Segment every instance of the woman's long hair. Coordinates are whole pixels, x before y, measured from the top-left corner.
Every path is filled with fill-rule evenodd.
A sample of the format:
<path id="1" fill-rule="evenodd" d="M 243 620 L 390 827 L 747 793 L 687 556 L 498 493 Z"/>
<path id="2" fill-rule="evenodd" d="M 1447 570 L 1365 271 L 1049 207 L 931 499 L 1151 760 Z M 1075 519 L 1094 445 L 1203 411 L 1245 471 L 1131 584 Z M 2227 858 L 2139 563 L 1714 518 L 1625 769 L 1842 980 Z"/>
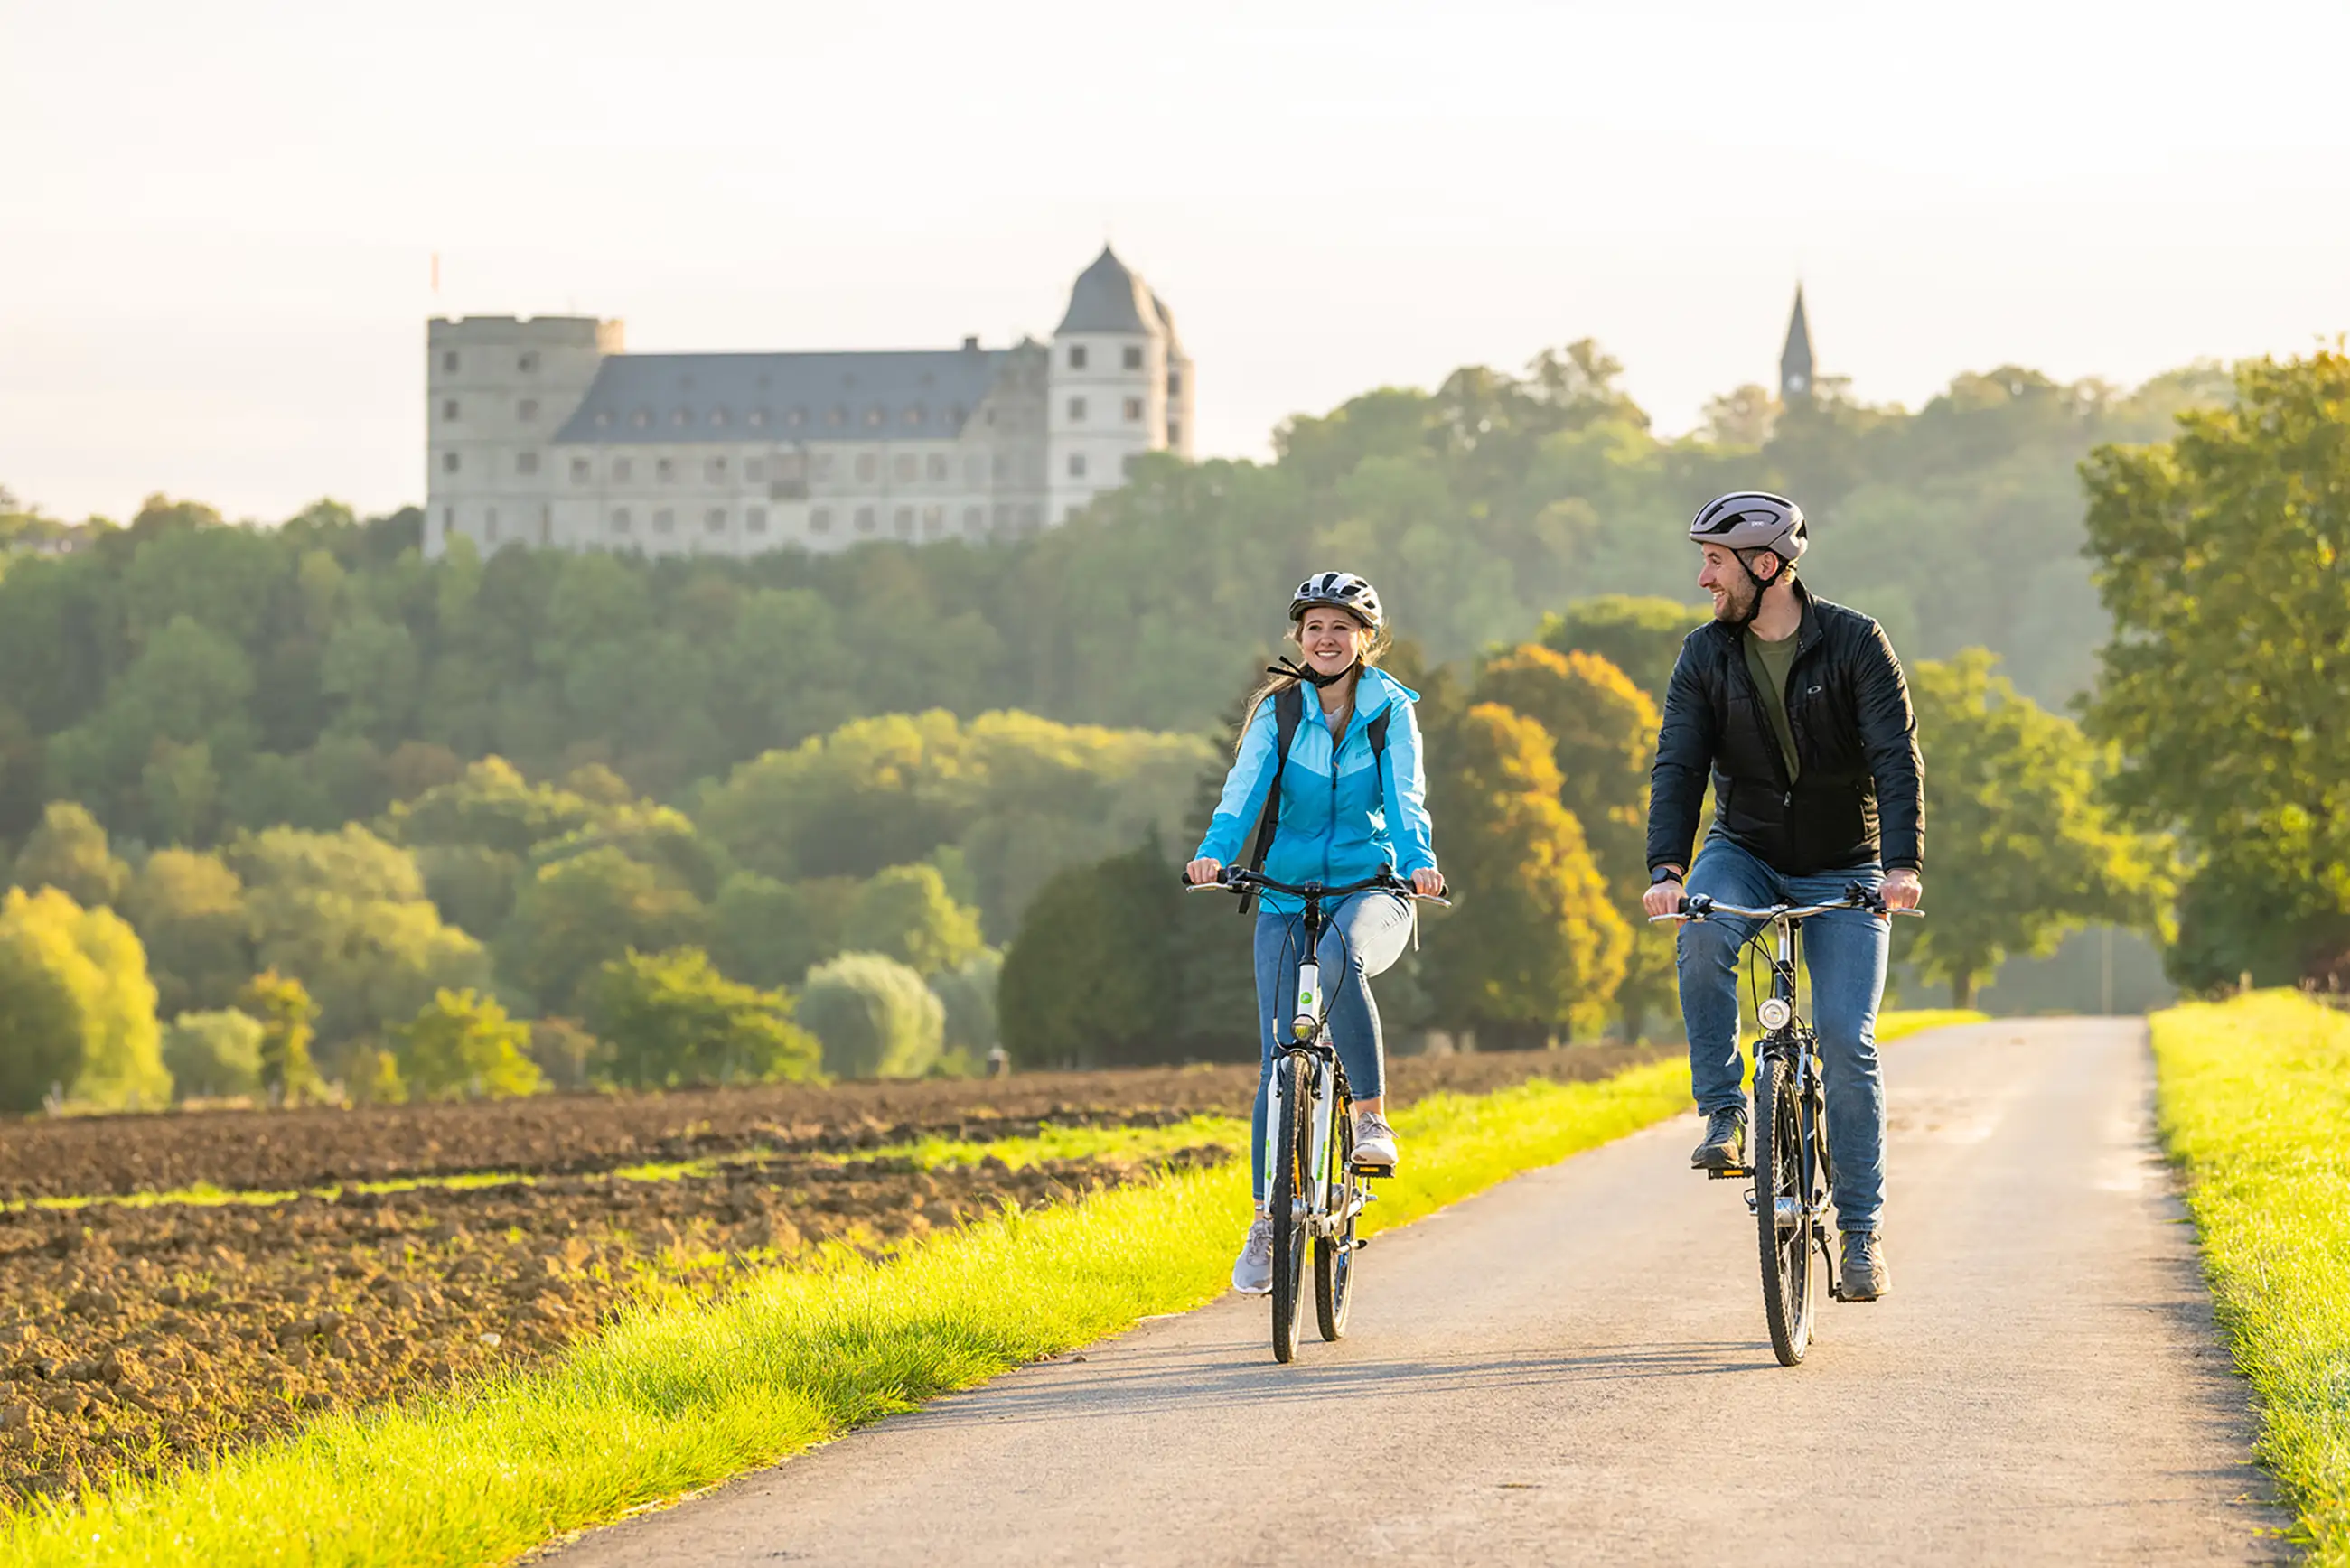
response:
<path id="1" fill-rule="evenodd" d="M 1261 705 L 1269 698 L 1301 684 L 1298 677 L 1270 671 L 1248 697 L 1234 739 L 1235 756 Z M 1384 626 L 1373 631 L 1357 661 L 1362 667 L 1374 667 L 1393 641 L 1388 628 Z M 1284 640 L 1296 650 L 1298 660 L 1302 663 L 1301 618 L 1291 622 Z"/>

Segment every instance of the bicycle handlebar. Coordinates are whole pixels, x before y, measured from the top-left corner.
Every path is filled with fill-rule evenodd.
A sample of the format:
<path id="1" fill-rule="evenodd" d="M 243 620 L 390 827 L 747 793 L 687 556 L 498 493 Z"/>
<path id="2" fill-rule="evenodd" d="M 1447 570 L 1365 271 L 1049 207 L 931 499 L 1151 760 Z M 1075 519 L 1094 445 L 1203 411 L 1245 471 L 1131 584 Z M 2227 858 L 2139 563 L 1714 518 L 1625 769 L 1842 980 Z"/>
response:
<path id="1" fill-rule="evenodd" d="M 1762 909 L 1727 904 L 1702 894 L 1683 897 L 1678 912 L 1650 917 L 1649 923 L 1685 920 L 1700 923 L 1720 914 L 1765 920 L 1800 919 L 1844 909 L 1861 909 L 1880 916 L 1904 915 L 1923 919 L 1923 911 L 1914 909 L 1888 909 L 1880 893 L 1857 882 L 1849 885 L 1843 899 L 1806 906 L 1778 905 Z"/>
<path id="2" fill-rule="evenodd" d="M 1315 883 L 1290 885 L 1243 867 L 1227 867 L 1221 869 L 1215 880 L 1205 883 L 1182 882 L 1187 892 L 1217 890 L 1242 892 L 1253 887 L 1295 897 L 1326 899 L 1342 898 L 1361 891 L 1379 890 L 1450 907 L 1449 898 L 1420 893 L 1408 881 L 1397 876 L 1391 868 L 1385 868 L 1372 877 L 1351 884 L 1329 886 Z"/>

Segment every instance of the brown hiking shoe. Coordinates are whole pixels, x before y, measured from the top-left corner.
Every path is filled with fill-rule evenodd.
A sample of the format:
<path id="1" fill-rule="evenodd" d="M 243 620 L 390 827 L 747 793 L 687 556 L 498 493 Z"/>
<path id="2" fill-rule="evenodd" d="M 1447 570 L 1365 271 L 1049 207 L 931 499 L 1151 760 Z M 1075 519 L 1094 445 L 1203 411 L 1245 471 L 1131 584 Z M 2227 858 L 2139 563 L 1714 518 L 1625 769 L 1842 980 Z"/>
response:
<path id="1" fill-rule="evenodd" d="M 1876 1231 L 1846 1231 L 1842 1234 L 1841 1265 L 1839 1271 L 1839 1293 L 1841 1300 L 1867 1302 L 1878 1299 L 1891 1289 L 1890 1272 L 1880 1239 Z"/>

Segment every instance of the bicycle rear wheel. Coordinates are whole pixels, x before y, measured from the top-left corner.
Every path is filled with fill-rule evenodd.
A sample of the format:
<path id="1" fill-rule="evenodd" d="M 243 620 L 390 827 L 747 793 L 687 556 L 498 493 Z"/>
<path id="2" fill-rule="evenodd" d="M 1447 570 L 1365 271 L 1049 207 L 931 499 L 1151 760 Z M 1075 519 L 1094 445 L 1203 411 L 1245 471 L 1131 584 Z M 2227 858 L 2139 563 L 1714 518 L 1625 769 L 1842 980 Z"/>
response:
<path id="1" fill-rule="evenodd" d="M 1814 1306 L 1814 1224 L 1810 1199 L 1809 1157 L 1803 1132 L 1804 1119 L 1789 1060 L 1767 1055 L 1757 1064 L 1754 1081 L 1754 1154 L 1759 1253 L 1766 1319 L 1774 1353 L 1782 1366 L 1794 1366 L 1802 1362 L 1811 1340 Z"/>
<path id="2" fill-rule="evenodd" d="M 1306 1056 L 1290 1052 L 1276 1065 L 1282 1098 L 1274 1169 L 1270 1174 L 1267 1211 L 1273 1228 L 1273 1346 L 1276 1362 L 1285 1364 L 1294 1358 L 1297 1339 L 1308 1237 L 1305 1217 L 1310 1180 L 1306 1159 L 1311 1115 L 1306 1101 L 1314 1082 Z"/>
<path id="3" fill-rule="evenodd" d="M 1344 1334 L 1350 1306 L 1360 1178 L 1353 1172 L 1353 1117 L 1342 1104 L 1334 1114 L 1332 1190 L 1333 1234 L 1315 1239 L 1315 1301 L 1318 1331 L 1325 1341 L 1336 1341 Z"/>

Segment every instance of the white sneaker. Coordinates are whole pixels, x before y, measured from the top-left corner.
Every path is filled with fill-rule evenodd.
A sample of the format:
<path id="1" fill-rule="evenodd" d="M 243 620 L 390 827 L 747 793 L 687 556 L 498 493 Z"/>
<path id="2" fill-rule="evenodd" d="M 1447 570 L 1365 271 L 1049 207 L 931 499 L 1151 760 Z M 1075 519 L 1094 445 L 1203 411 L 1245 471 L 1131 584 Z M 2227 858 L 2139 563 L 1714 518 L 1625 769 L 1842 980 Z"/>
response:
<path id="1" fill-rule="evenodd" d="M 1267 1294 L 1272 1290 L 1272 1221 L 1268 1217 L 1259 1216 L 1253 1221 L 1243 1251 L 1234 1265 L 1232 1275 L 1232 1287 L 1241 1293 Z"/>
<path id="2" fill-rule="evenodd" d="M 1368 1112 L 1358 1113 L 1356 1124 L 1353 1159 L 1356 1164 L 1393 1168 L 1398 1162 L 1399 1153 L 1393 1129 L 1379 1114 Z"/>

